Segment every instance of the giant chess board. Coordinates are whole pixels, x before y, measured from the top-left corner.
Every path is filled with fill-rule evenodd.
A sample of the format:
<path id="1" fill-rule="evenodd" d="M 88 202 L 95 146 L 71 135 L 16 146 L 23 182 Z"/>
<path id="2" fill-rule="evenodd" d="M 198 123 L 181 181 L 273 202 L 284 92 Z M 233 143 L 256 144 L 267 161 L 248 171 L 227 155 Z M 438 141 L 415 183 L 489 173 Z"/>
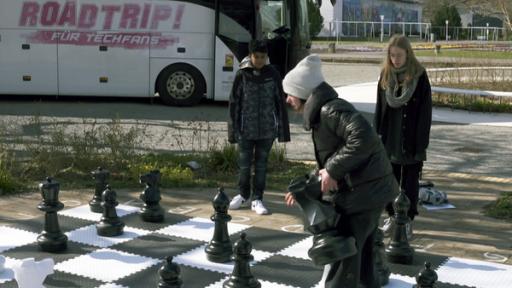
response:
<path id="1" fill-rule="evenodd" d="M 43 284 L 47 287 L 117 287 L 157 287 L 159 279 L 158 270 L 163 264 L 166 256 L 174 256 L 173 262 L 180 264 L 183 287 L 199 288 L 204 287 L 220 287 L 232 271 L 233 263 L 220 264 L 207 261 L 204 249 L 213 234 L 214 224 L 210 219 L 192 217 L 166 212 L 164 223 L 148 223 L 141 220 L 138 214 L 139 207 L 127 205 L 119 205 L 116 211 L 126 225 L 123 235 L 115 237 L 103 237 L 96 234 L 95 223 L 100 220 L 101 214 L 89 212 L 88 204 L 60 211 L 59 216 L 60 227 L 68 237 L 68 248 L 65 252 L 53 254 L 39 251 L 36 238 L 42 229 L 44 216 L 35 219 L 19 221 L 10 226 L 0 226 L 0 253 L 6 257 L 6 270 L 0 274 L 0 287 L 17 287 L 13 272 L 9 267 L 22 259 L 31 257 L 39 260 L 50 257 L 55 260 L 54 274 L 48 276 Z M 307 255 L 307 250 L 311 247 L 312 237 L 308 234 L 272 230 L 230 222 L 228 227 L 232 243 L 238 239 L 241 232 L 245 232 L 248 240 L 252 243 L 254 260 L 251 264 L 251 271 L 264 287 L 278 288 L 283 287 L 321 287 L 322 268 L 314 266 Z M 414 277 L 421 269 L 425 261 L 431 262 L 439 277 L 438 287 L 457 287 L 508 288 L 512 287 L 512 266 L 494 263 L 432 255 L 416 252 L 413 265 L 403 265 L 389 264 L 392 271 L 390 282 L 386 287 L 411 287 L 415 282 Z"/>

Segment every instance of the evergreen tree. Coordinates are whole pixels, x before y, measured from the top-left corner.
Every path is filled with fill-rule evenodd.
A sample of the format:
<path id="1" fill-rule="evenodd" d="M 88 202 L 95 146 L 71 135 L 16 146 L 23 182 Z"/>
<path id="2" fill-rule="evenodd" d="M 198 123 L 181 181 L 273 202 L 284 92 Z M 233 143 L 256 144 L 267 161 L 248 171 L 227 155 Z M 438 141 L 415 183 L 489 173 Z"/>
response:
<path id="1" fill-rule="evenodd" d="M 448 4 L 448 2 L 444 2 L 434 13 L 434 16 L 432 20 L 432 25 L 435 26 L 439 26 L 443 27 L 446 25 L 445 22 L 447 19 L 449 22 L 449 26 L 454 27 L 461 27 L 461 18 L 459 13 L 456 7 L 453 5 Z"/>
<path id="2" fill-rule="evenodd" d="M 313 38 L 317 36 L 321 30 L 323 26 L 323 17 L 321 16 L 319 7 L 317 6 L 313 0 L 308 0 L 307 2 L 308 14 L 309 24 L 309 28 L 310 36 Z"/>

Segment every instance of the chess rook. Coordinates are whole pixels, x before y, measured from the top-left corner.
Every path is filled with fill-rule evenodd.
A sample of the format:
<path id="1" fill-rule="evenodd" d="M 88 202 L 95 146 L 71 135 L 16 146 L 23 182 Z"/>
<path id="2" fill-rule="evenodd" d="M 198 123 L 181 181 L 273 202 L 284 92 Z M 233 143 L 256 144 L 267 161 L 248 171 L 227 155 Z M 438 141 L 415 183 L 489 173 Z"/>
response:
<path id="1" fill-rule="evenodd" d="M 221 263 L 229 262 L 233 253 L 231 241 L 229 237 L 227 223 L 231 220 L 231 216 L 227 212 L 229 205 L 229 199 L 222 188 L 219 188 L 217 193 L 212 202 L 215 212 L 210 219 L 215 222 L 214 234 L 212 239 L 205 248 L 207 259 L 212 262 Z"/>
<path id="2" fill-rule="evenodd" d="M 180 277 L 181 272 L 180 268 L 177 264 L 172 262 L 173 258 L 172 256 L 168 256 L 165 263 L 159 270 L 160 280 L 158 284 L 158 288 L 181 288 L 183 283 Z"/>
<path id="3" fill-rule="evenodd" d="M 42 251 L 51 252 L 57 252 L 65 250 L 67 247 L 67 241 L 68 239 L 66 235 L 62 233 L 59 225 L 57 212 L 63 209 L 64 205 L 58 198 L 60 186 L 59 183 L 48 177 L 45 182 L 40 183 L 39 187 L 42 195 L 43 201 L 38 204 L 37 208 L 45 213 L 45 217 L 44 228 L 41 234 L 37 238 L 37 243 Z"/>
<path id="4" fill-rule="evenodd" d="M 336 228 L 336 223 L 338 215 L 332 204 L 321 200 L 320 180 L 318 176 L 313 175 L 308 177 L 300 177 L 293 180 L 289 185 L 288 189 L 293 195 L 304 214 L 304 228 L 313 234 L 313 246 L 309 249 L 308 254 L 316 265 L 324 265 L 340 261 L 357 253 L 354 237 L 345 237 L 339 234 Z"/>
<path id="5" fill-rule="evenodd" d="M 409 244 L 406 234 L 406 225 L 410 220 L 407 214 L 407 212 L 410 206 L 410 202 L 402 188 L 399 194 L 393 203 L 393 205 L 395 212 L 395 220 L 396 225 L 389 243 L 386 249 L 387 260 L 392 263 L 409 264 L 413 263 L 414 249 Z"/>
<path id="6" fill-rule="evenodd" d="M 159 186 L 161 175 L 159 170 L 153 170 L 148 173 L 144 174 L 139 177 L 140 183 L 146 185 L 145 190 L 141 193 L 140 198 L 144 203 L 143 207 L 141 208 L 140 215 L 143 221 L 150 222 L 163 222 L 164 218 L 164 211 L 159 204 L 161 197 Z"/>
<path id="7" fill-rule="evenodd" d="M 246 234 L 242 233 L 239 240 L 237 240 L 235 244 L 233 249 L 234 257 L 234 265 L 232 273 L 229 278 L 223 284 L 223 288 L 261 288 L 261 283 L 251 274 L 249 262 L 253 260 L 252 254 L 251 256 L 252 247 L 251 243 L 246 239 Z"/>
<path id="8" fill-rule="evenodd" d="M 91 172 L 92 177 L 95 181 L 95 192 L 93 198 L 89 202 L 90 210 L 93 212 L 98 213 L 102 213 L 102 208 L 101 204 L 102 200 L 102 194 L 105 189 L 107 184 L 107 180 L 110 174 L 108 170 L 103 169 L 102 167 L 98 167 L 97 169 Z"/>
<path id="9" fill-rule="evenodd" d="M 116 197 L 116 192 L 107 185 L 106 190 L 102 194 L 102 205 L 103 213 L 100 222 L 96 224 L 97 234 L 101 236 L 112 237 L 121 235 L 123 232 L 125 224 L 122 222 L 118 216 L 115 208 L 118 204 Z"/>

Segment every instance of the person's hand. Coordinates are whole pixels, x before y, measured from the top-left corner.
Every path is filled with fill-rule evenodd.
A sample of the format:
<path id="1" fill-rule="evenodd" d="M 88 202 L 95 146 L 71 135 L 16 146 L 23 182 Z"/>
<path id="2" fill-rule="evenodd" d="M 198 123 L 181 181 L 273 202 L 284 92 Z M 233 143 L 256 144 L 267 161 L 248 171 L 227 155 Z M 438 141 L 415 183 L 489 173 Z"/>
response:
<path id="1" fill-rule="evenodd" d="M 338 184 L 336 180 L 330 177 L 330 176 L 325 168 L 320 170 L 318 172 L 321 177 L 321 190 L 323 193 L 327 193 L 334 190 L 338 190 Z"/>
<path id="2" fill-rule="evenodd" d="M 288 207 L 289 206 L 293 206 L 295 203 L 296 202 L 292 193 L 291 192 L 287 192 L 285 195 L 285 201 Z"/>

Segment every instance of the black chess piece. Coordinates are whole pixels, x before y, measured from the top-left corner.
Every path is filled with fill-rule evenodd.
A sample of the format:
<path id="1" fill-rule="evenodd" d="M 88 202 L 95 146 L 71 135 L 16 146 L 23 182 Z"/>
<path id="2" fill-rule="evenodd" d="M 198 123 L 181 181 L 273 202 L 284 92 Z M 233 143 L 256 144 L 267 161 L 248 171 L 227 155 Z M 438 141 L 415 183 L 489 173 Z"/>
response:
<path id="1" fill-rule="evenodd" d="M 419 273 L 416 277 L 416 285 L 413 285 L 413 288 L 435 288 L 436 286 L 436 282 L 438 279 L 437 273 L 432 269 L 431 268 L 431 263 L 429 262 L 425 262 L 424 267 L 425 265 L 425 268 L 419 272 Z"/>
<path id="2" fill-rule="evenodd" d="M 140 215 L 143 221 L 150 222 L 164 222 L 164 211 L 159 204 L 161 197 L 159 186 L 161 175 L 159 170 L 153 170 L 148 173 L 141 175 L 139 179 L 141 184 L 145 184 L 146 186 L 144 190 L 140 195 L 140 199 L 145 202 L 140 211 Z"/>
<path id="3" fill-rule="evenodd" d="M 110 174 L 108 170 L 103 169 L 102 167 L 98 167 L 97 169 L 91 172 L 92 177 L 95 181 L 95 193 L 93 197 L 89 202 L 90 210 L 93 212 L 98 213 L 102 213 L 102 208 L 101 204 L 102 200 L 102 194 L 105 189 L 107 184 L 107 180 Z"/>
<path id="4" fill-rule="evenodd" d="M 304 213 L 304 228 L 313 234 L 313 246 L 309 249 L 308 254 L 316 265 L 324 265 L 342 260 L 356 254 L 357 250 L 354 236 L 347 237 L 340 235 L 336 228 L 336 224 L 338 220 L 339 216 L 332 204 L 326 201 L 322 200 L 321 183 L 319 176 L 311 175 L 312 176 L 300 177 L 292 180 L 287 190 L 293 194 L 294 198 Z"/>
<path id="5" fill-rule="evenodd" d="M 158 284 L 158 288 L 182 288 L 183 282 L 180 277 L 181 269 L 177 264 L 172 262 L 173 258 L 172 256 L 168 256 L 165 263 L 159 270 L 160 280 Z"/>
<path id="6" fill-rule="evenodd" d="M 211 220 L 215 222 L 213 238 L 205 248 L 207 259 L 212 262 L 221 263 L 229 262 L 233 253 L 231 241 L 229 237 L 227 223 L 233 218 L 227 213 L 229 205 L 229 200 L 222 187 L 217 190 L 218 192 L 212 201 L 215 212 L 211 217 Z"/>
<path id="7" fill-rule="evenodd" d="M 62 233 L 59 225 L 57 212 L 63 209 L 64 205 L 58 198 L 60 187 L 59 183 L 48 177 L 45 182 L 40 183 L 39 187 L 42 195 L 43 201 L 38 204 L 37 208 L 45 213 L 44 229 L 40 235 L 38 235 L 37 240 L 39 246 L 42 251 L 51 252 L 58 252 L 67 249 L 67 241 L 68 239 L 66 235 Z"/>
<path id="8" fill-rule="evenodd" d="M 223 288 L 260 288 L 261 284 L 252 274 L 250 270 L 250 263 L 253 259 L 252 254 L 251 256 L 252 247 L 251 243 L 246 239 L 246 233 L 241 233 L 240 239 L 235 242 L 233 250 L 234 265 L 233 270 L 230 276 L 223 284 Z"/>
<path id="9" fill-rule="evenodd" d="M 117 214 L 115 207 L 119 204 L 116 199 L 116 192 L 107 185 L 106 190 L 102 194 L 102 207 L 103 213 L 100 222 L 96 224 L 97 234 L 101 236 L 112 237 L 121 235 L 123 232 L 125 224 L 121 221 Z"/>
<path id="10" fill-rule="evenodd" d="M 383 241 L 384 239 L 384 234 L 381 229 L 377 228 L 374 233 L 374 248 L 375 270 L 378 274 L 379 278 L 379 282 L 382 287 L 388 284 L 391 272 L 387 264 L 385 250 L 385 246 Z"/>
<path id="11" fill-rule="evenodd" d="M 395 212 L 394 220 L 396 225 L 389 243 L 386 249 L 387 260 L 392 263 L 409 264 L 413 263 L 414 249 L 409 244 L 406 234 L 406 225 L 410 220 L 407 214 L 407 212 L 410 206 L 410 202 L 402 188 L 399 194 L 394 201 L 393 205 Z"/>

